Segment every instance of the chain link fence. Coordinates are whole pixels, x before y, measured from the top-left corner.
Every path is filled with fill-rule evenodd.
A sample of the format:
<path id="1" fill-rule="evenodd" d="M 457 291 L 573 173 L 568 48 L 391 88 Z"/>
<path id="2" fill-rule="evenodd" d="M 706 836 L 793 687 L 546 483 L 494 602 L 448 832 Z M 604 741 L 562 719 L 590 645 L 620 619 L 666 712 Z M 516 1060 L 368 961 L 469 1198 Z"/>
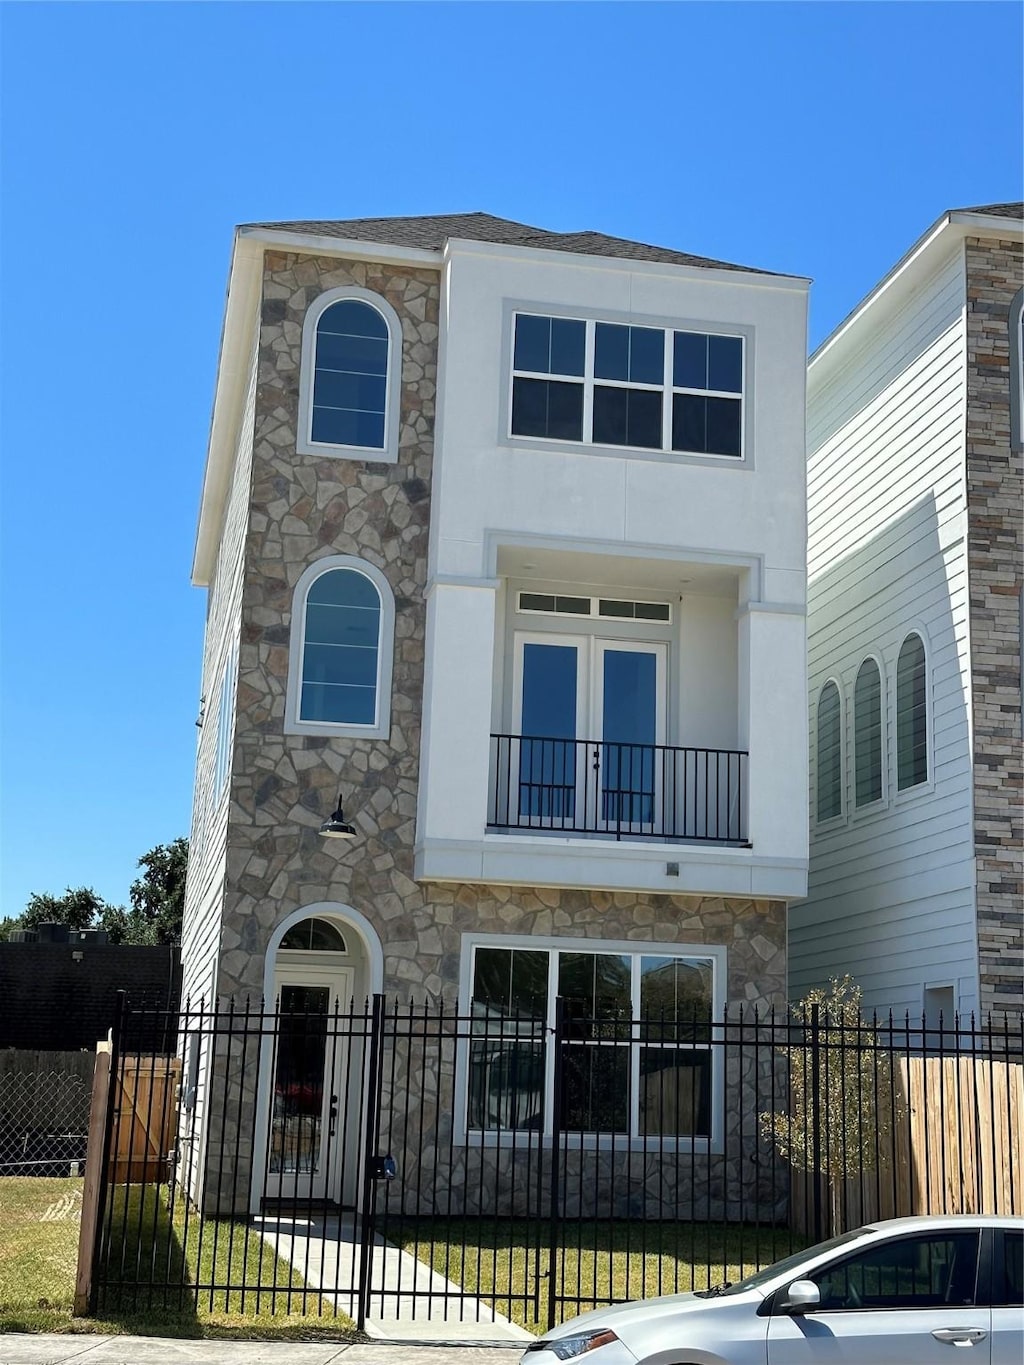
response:
<path id="1" fill-rule="evenodd" d="M 88 1053 L 46 1053 L 8 1050 L 0 1053 L 0 1176 L 77 1176 L 84 1173 L 94 1057 Z"/>

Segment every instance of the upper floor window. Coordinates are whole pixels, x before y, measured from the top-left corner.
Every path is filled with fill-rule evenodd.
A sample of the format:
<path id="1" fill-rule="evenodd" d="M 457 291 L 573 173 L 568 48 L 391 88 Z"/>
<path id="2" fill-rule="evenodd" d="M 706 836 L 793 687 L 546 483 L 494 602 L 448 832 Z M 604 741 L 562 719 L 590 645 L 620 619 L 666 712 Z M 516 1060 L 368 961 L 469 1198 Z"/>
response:
<path id="1" fill-rule="evenodd" d="M 696 455 L 742 458 L 744 454 L 744 410 L 745 337 L 517 313 L 514 319 L 512 394 L 510 431 L 513 436 Z"/>
<path id="2" fill-rule="evenodd" d="M 898 656 L 896 686 L 897 789 L 903 790 L 926 782 L 928 778 L 927 731 L 926 659 L 924 644 L 919 635 L 912 633 L 904 640 Z"/>
<path id="3" fill-rule="evenodd" d="M 881 675 L 876 661 L 869 657 L 862 664 L 856 678 L 854 694 L 854 739 L 855 805 L 861 807 L 881 799 L 883 794 L 882 777 L 882 708 Z"/>
<path id="4" fill-rule="evenodd" d="M 402 326 L 393 308 L 383 298 L 362 289 L 345 287 L 327 291 L 312 304 L 304 320 L 297 448 L 299 453 L 373 459 L 394 462 L 397 458 Z"/>
<path id="5" fill-rule="evenodd" d="M 286 721 L 286 730 L 293 733 L 336 734 L 386 739 L 389 729 L 390 697 L 394 628 L 394 600 L 386 577 L 372 565 L 348 556 L 334 556 L 311 565 L 301 577 L 294 593 Z"/>
<path id="6" fill-rule="evenodd" d="M 831 679 L 823 688 L 819 698 L 817 716 L 817 819 L 824 822 L 842 814 L 842 735 L 841 700 L 837 685 Z"/>

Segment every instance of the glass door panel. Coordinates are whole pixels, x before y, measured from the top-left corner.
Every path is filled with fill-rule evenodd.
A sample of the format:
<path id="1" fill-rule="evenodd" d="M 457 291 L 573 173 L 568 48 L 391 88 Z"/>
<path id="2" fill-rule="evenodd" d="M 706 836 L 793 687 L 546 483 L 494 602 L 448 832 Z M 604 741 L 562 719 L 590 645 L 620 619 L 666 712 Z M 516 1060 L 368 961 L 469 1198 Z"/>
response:
<path id="1" fill-rule="evenodd" d="M 518 805 L 520 821 L 556 828 L 573 826 L 576 821 L 578 781 L 577 745 L 581 675 L 580 647 L 575 643 L 553 644 L 528 641 L 522 642 L 519 705 Z"/>
<path id="2" fill-rule="evenodd" d="M 601 754 L 597 818 L 601 828 L 623 828 L 633 832 L 655 832 L 661 825 L 659 792 L 662 786 L 657 745 L 664 743 L 664 647 L 655 645 L 635 646 L 598 641 L 596 679 L 598 693 L 596 710 L 600 724 Z"/>
<path id="3" fill-rule="evenodd" d="M 271 1135 L 270 1173 L 279 1176 L 306 1177 L 312 1182 L 320 1170 L 324 1099 L 324 1076 L 327 1046 L 326 1019 L 329 1003 L 329 989 L 324 986 L 282 985 L 280 993 L 280 1021 L 274 1081 Z"/>

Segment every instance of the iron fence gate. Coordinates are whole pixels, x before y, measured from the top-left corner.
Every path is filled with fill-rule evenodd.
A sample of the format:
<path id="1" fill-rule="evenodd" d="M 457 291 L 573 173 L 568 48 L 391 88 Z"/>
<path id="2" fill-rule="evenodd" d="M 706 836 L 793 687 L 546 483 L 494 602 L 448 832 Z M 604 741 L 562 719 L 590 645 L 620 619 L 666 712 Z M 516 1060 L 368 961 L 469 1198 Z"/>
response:
<path id="1" fill-rule="evenodd" d="M 105 1133 L 92 1307 L 100 1313 L 133 1308 L 351 1316 L 360 1325 L 404 1320 L 544 1327 L 591 1306 L 735 1279 L 813 1241 L 878 1217 L 915 1212 L 1024 1212 L 1019 1161 L 1024 1115 L 1021 1021 L 946 1026 L 740 1010 L 712 1019 L 582 1017 L 559 1001 L 553 1027 L 531 1017 L 372 1001 L 358 1007 L 308 995 L 275 1007 L 187 1008 L 172 1015 L 120 1008 L 114 1031 L 110 1104 Z"/>

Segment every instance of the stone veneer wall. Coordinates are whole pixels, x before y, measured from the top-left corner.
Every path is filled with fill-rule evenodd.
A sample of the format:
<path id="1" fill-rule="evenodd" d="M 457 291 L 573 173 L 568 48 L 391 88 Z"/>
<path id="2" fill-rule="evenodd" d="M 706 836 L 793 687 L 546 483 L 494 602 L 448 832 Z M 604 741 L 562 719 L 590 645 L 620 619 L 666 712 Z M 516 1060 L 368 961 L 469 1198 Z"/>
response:
<path id="1" fill-rule="evenodd" d="M 973 697 L 975 850 L 981 1003 L 982 1011 L 1019 1010 L 1024 1003 L 1022 816 L 1021 610 L 1024 490 L 1021 449 L 1010 449 L 1009 305 L 1024 280 L 1024 252 L 1019 241 L 967 239 L 967 481 L 972 693 Z"/>

